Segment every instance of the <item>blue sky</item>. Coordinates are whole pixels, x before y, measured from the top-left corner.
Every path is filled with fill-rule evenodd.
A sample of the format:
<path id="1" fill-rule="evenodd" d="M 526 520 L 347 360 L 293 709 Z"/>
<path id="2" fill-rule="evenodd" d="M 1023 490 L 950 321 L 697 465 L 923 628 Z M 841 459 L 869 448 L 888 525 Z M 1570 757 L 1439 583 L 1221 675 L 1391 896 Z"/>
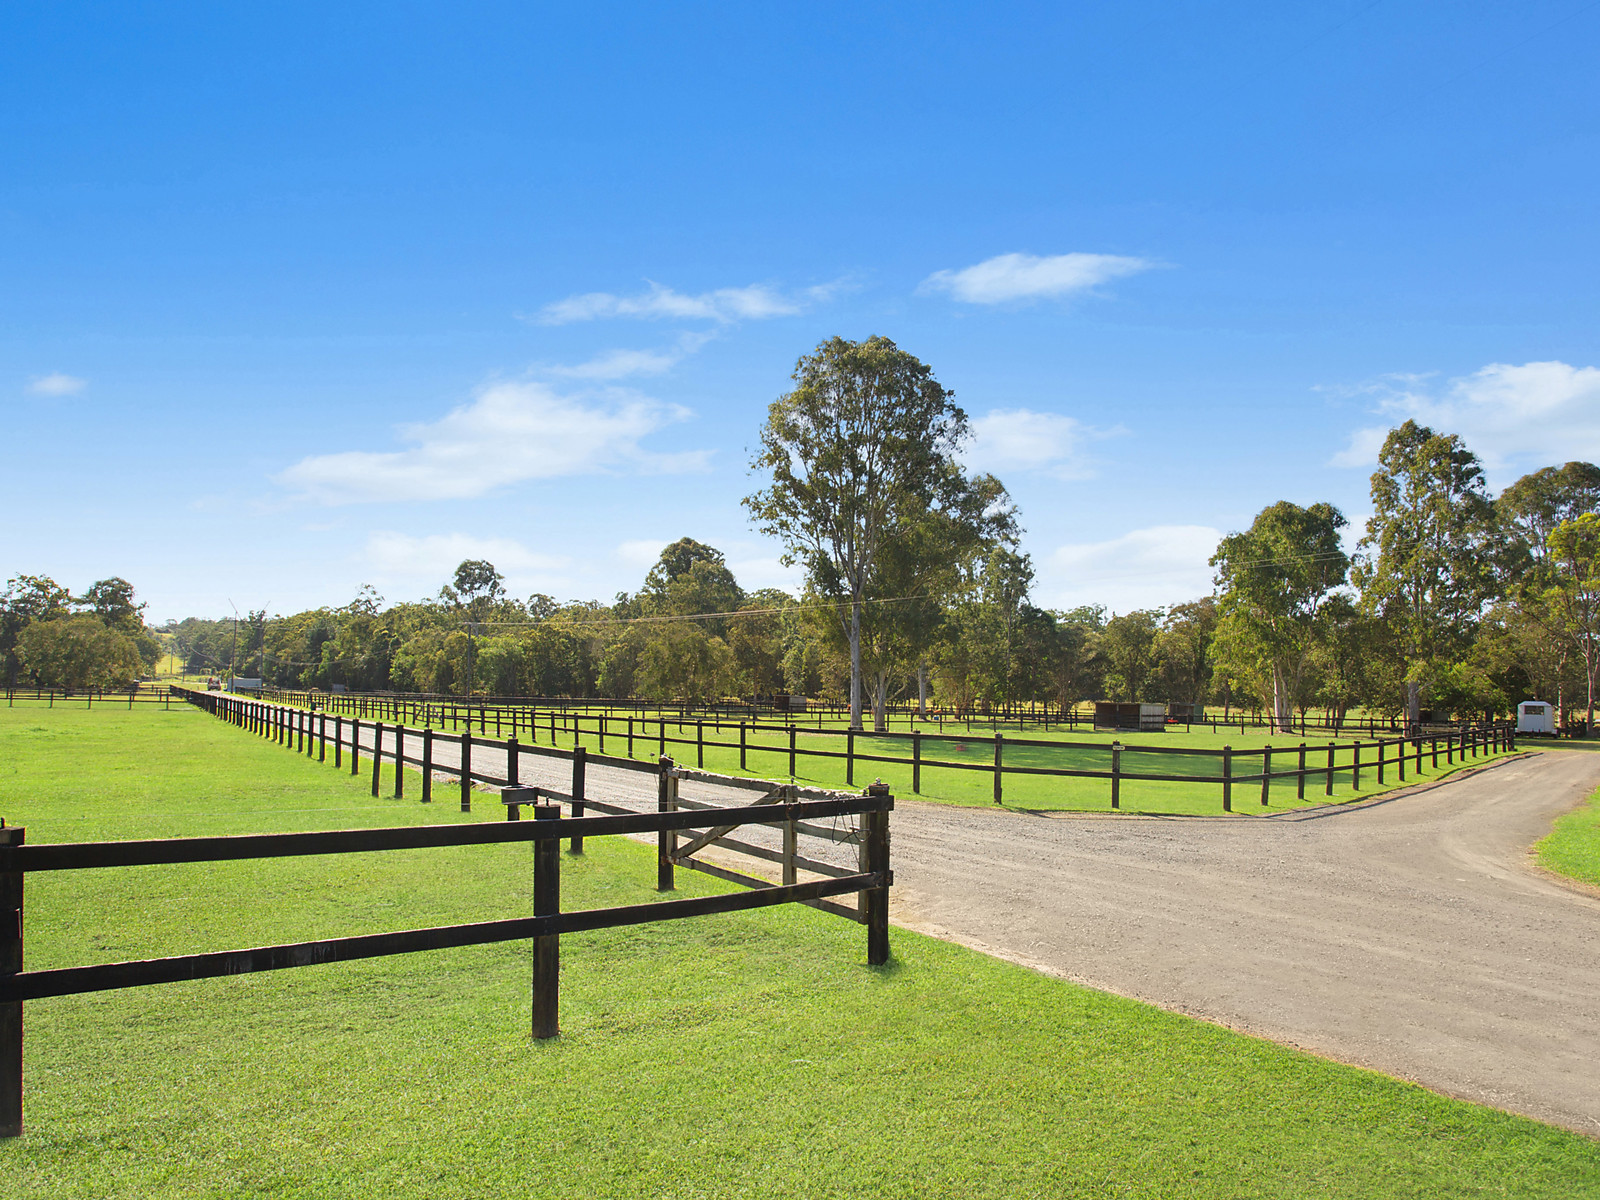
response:
<path id="1" fill-rule="evenodd" d="M 686 534 L 724 548 L 746 587 L 792 581 L 739 508 L 758 426 L 800 355 L 828 336 L 887 335 L 928 363 L 974 419 L 973 463 L 999 473 L 1019 502 L 1041 604 L 1164 605 L 1205 592 L 1213 541 L 1274 500 L 1331 501 L 1363 520 L 1374 432 L 1412 414 L 1467 438 L 1497 486 L 1548 462 L 1600 458 L 1598 3 L 1419 3 L 1319 4 L 924 5 L 10 5 L 0 19 L 0 385 L 8 443 L 0 573 L 47 573 L 77 590 L 110 573 L 133 580 L 156 619 L 345 603 L 368 581 L 392 601 L 431 594 L 463 556 L 495 560 L 516 592 L 596 599 L 636 587 L 661 544 Z"/>

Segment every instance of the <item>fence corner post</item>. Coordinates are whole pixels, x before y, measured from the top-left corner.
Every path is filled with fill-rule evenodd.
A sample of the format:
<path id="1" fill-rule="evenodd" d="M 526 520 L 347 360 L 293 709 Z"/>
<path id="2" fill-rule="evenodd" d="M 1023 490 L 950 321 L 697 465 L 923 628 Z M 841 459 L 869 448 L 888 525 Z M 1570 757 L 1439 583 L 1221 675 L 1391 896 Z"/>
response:
<path id="1" fill-rule="evenodd" d="M 887 784 L 877 781 L 867 788 L 868 795 L 886 800 L 885 807 L 866 814 L 867 871 L 877 877 L 880 882 L 866 892 L 866 920 L 868 935 L 868 964 L 874 966 L 884 965 L 890 957 L 889 936 L 889 889 L 891 885 L 889 813 L 893 806 L 893 799 Z"/>
<path id="2" fill-rule="evenodd" d="M 572 766 L 571 795 L 571 817 L 576 818 L 584 817 L 586 794 L 586 749 L 579 745 L 575 748 Z M 574 833 L 570 840 L 570 853 L 581 855 L 584 851 L 584 840 L 581 833 Z"/>
<path id="3" fill-rule="evenodd" d="M 658 891 L 671 891 L 675 889 L 673 855 L 675 848 L 675 834 L 673 830 L 661 829 L 658 833 Z M 662 756 L 659 761 L 658 794 L 658 812 L 670 812 L 676 809 L 678 785 L 675 765 L 670 757 Z"/>
<path id="4" fill-rule="evenodd" d="M 0 1138 L 21 1137 L 23 1128 L 23 1003 L 0 1003 Z M 0 868 L 0 978 L 17 975 L 23 968 L 23 871 Z M 0 827 L 0 852 L 10 857 L 11 848 L 23 846 L 25 838 L 25 827 Z"/>
<path id="5" fill-rule="evenodd" d="M 997 804 L 1003 804 L 1003 753 L 1004 735 L 996 731 L 994 738 L 993 789 L 993 802 Z"/>
<path id="6" fill-rule="evenodd" d="M 559 1033 L 559 934 L 549 933 L 533 938 L 532 991 L 532 1036 L 537 1039 L 555 1038 Z M 539 917 L 556 917 L 560 910 L 560 839 L 553 836 L 537 839 L 534 844 L 534 916 Z M 560 805 L 534 805 L 535 821 L 560 821 Z"/>

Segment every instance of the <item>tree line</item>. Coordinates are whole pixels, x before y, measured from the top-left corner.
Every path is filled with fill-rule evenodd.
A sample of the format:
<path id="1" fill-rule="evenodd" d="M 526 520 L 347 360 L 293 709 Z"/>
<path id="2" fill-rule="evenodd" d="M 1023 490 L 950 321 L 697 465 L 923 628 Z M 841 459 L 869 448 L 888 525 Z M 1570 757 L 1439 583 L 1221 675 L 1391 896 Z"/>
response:
<path id="1" fill-rule="evenodd" d="M 1315 706 L 1338 717 L 1358 707 L 1388 718 L 1504 714 L 1520 699 L 1540 698 L 1593 715 L 1600 632 L 1600 468 L 1578 461 L 1533 472 L 1491 497 L 1480 461 L 1459 438 L 1409 421 L 1389 432 L 1370 483 L 1374 511 L 1352 555 L 1344 550 L 1345 517 L 1333 504 L 1278 501 L 1216 547 L 1213 593 L 1169 606 L 1110 615 L 1099 605 L 1058 611 L 1033 604 L 1034 566 L 1019 548 L 1019 514 L 1000 480 L 964 468 L 967 417 L 924 364 L 884 338 L 830 339 L 797 362 L 793 389 L 771 403 L 752 465 L 765 484 L 744 500 L 755 527 L 778 540 L 806 581 L 800 592 L 742 588 L 719 550 L 687 537 L 665 548 L 636 591 L 602 602 L 510 597 L 493 563 L 464 561 L 433 598 L 390 605 L 367 586 L 347 605 L 269 618 L 263 610 L 221 622 L 192 618 L 156 631 L 194 672 L 232 672 L 287 687 L 703 701 L 732 696 L 806 695 L 847 703 L 858 727 L 869 709 L 880 729 L 889 704 L 906 700 L 964 711 L 1105 699 L 1253 708 L 1284 724 Z M 42 681 L 55 666 L 22 645 L 28 626 L 82 613 L 86 601 L 43 605 L 51 581 L 19 576 L 5 594 L 7 664 Z"/>
<path id="2" fill-rule="evenodd" d="M 0 596 L 0 666 L 9 689 L 21 683 L 80 690 L 125 687 L 151 671 L 162 655 L 161 642 L 146 629 L 143 619 L 144 604 L 135 602 L 134 586 L 120 576 L 97 581 L 78 597 L 45 575 L 20 575 L 10 578 Z"/>

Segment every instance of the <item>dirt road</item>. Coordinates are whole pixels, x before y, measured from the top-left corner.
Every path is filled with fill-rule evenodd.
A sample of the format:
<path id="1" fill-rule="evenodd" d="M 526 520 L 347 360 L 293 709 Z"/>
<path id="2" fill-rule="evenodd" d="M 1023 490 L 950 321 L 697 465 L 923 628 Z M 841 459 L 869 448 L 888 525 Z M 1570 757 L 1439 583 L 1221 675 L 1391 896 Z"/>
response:
<path id="1" fill-rule="evenodd" d="M 1552 750 L 1352 809 L 1313 810 L 1264 818 L 1036 815 L 900 801 L 893 819 L 894 917 L 901 924 L 966 943 L 1071 979 L 1424 1084 L 1430 1088 L 1600 1135 L 1600 900 L 1544 877 L 1529 864 L 1528 848 L 1600 782 L 1600 755 Z M 654 806 L 653 778 L 590 766 L 589 794 L 642 808 Z M 568 767 L 557 759 L 523 760 L 523 782 L 565 788 Z M 684 793 L 743 804 L 750 796 L 697 784 Z M 492 773 L 502 768 L 485 749 L 474 766 Z"/>

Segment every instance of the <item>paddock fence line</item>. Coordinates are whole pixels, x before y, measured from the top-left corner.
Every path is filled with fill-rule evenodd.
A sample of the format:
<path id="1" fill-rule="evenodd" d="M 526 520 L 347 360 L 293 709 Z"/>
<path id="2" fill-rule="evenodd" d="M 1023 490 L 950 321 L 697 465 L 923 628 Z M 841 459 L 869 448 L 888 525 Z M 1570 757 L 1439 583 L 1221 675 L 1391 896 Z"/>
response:
<path id="1" fill-rule="evenodd" d="M 451 722 L 467 724 L 475 720 L 483 733 L 500 709 L 506 721 L 514 711 L 524 721 L 532 711 L 589 714 L 632 711 L 642 717 L 670 714 L 681 723 L 699 719 L 729 723 L 739 719 L 824 728 L 828 723 L 847 720 L 848 708 L 809 699 L 804 709 L 784 709 L 765 702 L 721 701 L 701 703 L 647 701 L 640 699 L 581 699 L 547 696 L 486 696 L 473 698 L 429 693 L 375 692 L 335 692 L 269 687 L 250 692 L 260 698 L 307 707 L 312 700 L 334 712 L 364 717 L 423 710 L 449 712 Z M 947 725 L 970 733 L 974 726 L 995 730 L 1013 722 L 1020 728 L 1098 729 L 1094 715 L 1040 702 L 1029 705 L 1008 705 L 989 711 L 965 710 L 934 704 L 924 714 L 914 704 L 896 703 L 886 709 L 887 730 L 899 722 L 908 730 L 922 725 L 943 733 Z M 1397 720 L 1347 716 L 1337 720 L 1314 720 L 1304 713 L 1288 723 L 1304 737 L 1314 733 L 1347 736 L 1401 735 L 1407 728 Z M 1242 737 L 1252 730 L 1280 730 L 1284 725 L 1260 712 L 1241 712 L 1167 720 L 1165 728 L 1222 732 L 1237 728 Z M 1427 721 L 1422 724 L 1423 732 L 1453 732 L 1479 722 Z"/>
<path id="2" fill-rule="evenodd" d="M 130 709 L 136 704 L 157 704 L 169 709 L 173 701 L 184 702 L 187 690 L 166 685 L 144 685 L 136 688 L 108 689 L 6 688 L 5 692 L 7 707 L 14 707 L 18 701 L 44 704 L 50 708 L 80 704 L 87 709 L 98 707 L 121 707 Z"/>
<path id="3" fill-rule="evenodd" d="M 663 762 L 657 812 L 637 812 L 589 798 L 583 803 L 614 815 L 562 817 L 556 793 L 530 788 L 504 792 L 508 818 L 505 822 L 27 846 L 24 827 L 0 827 L 0 1138 L 22 1135 L 23 1009 L 24 1001 L 472 945 L 532 939 L 532 1034 L 541 1039 L 558 1036 L 560 935 L 800 902 L 845 915 L 867 926 L 867 963 L 881 966 L 889 957 L 888 890 L 891 885 L 889 815 L 895 803 L 887 788 L 873 787 L 864 795 L 818 800 L 797 800 L 791 787 L 738 807 L 689 802 L 678 795 L 679 773 Z M 533 842 L 533 916 L 37 971 L 22 970 L 24 882 L 28 873 L 510 843 Z M 680 864 L 743 885 L 744 891 L 563 913 L 560 886 L 560 840 L 569 839 L 578 854 L 585 838 L 654 832 L 658 840 L 658 891 L 675 890 L 673 869 Z M 781 885 L 700 862 L 694 855 L 712 845 L 741 849 L 727 834 L 748 824 L 781 828 L 786 850 L 802 835 L 832 837 L 834 832 L 816 822 L 853 816 L 861 828 L 859 870 L 845 870 L 790 853 Z M 839 906 L 831 897 L 857 896 L 857 911 Z M 800 882 L 794 877 L 798 863 L 821 878 Z M 531 806 L 535 820 L 521 821 L 521 808 Z M 679 835 L 698 834 L 679 847 Z"/>
<path id="4" fill-rule="evenodd" d="M 435 773 L 456 777 L 463 811 L 470 811 L 472 783 L 517 788 L 523 754 L 563 758 L 649 773 L 657 767 L 634 756 L 640 748 L 660 760 L 672 748 L 694 748 L 696 770 L 704 770 L 706 748 L 737 751 L 740 773 L 749 772 L 751 756 L 768 755 L 787 762 L 787 778 L 794 781 L 802 759 L 843 760 L 849 788 L 861 763 L 910 767 L 912 794 L 921 794 L 923 770 L 982 772 L 991 775 L 993 803 L 1004 804 L 1004 778 L 1025 776 L 1104 780 L 1111 810 L 1120 809 L 1125 782 L 1165 782 L 1210 785 L 1218 789 L 1222 812 L 1235 812 L 1235 800 L 1257 795 L 1262 808 L 1270 804 L 1273 787 L 1294 786 L 1297 803 L 1318 783 L 1329 797 L 1341 777 L 1358 793 L 1367 772 L 1379 788 L 1423 772 L 1425 758 L 1433 769 L 1515 750 L 1515 729 L 1509 722 L 1365 741 L 1214 749 L 1074 742 L 993 736 L 940 735 L 921 731 L 867 735 L 848 730 L 824 732 L 842 742 L 843 749 L 829 750 L 801 744 L 798 725 L 685 721 L 678 737 L 669 732 L 673 720 L 593 714 L 523 714 L 501 712 L 503 737 L 478 737 L 469 725 L 458 733 L 289 706 L 222 693 L 189 691 L 190 701 L 222 719 L 325 762 L 330 748 L 337 768 L 348 746 L 352 774 L 360 770 L 362 728 L 372 734 L 371 795 L 380 795 L 384 761 L 391 763 L 395 796 L 404 796 L 404 765 L 421 770 L 422 802 L 431 802 Z M 505 754 L 506 775 L 489 775 L 472 767 L 473 749 L 482 747 Z M 936 757 L 941 746 L 987 748 L 980 762 Z M 858 739 L 908 746 L 910 754 L 886 754 L 858 748 Z M 383 713 L 430 720 L 441 714 L 424 706 L 410 713 L 397 702 Z M 438 762 L 433 749 L 441 743 L 458 747 L 457 766 Z M 1093 765 L 1038 766 L 1046 756 Z M 538 744 L 541 731 L 550 742 L 571 736 L 573 748 Z M 753 740 L 764 732 L 784 735 L 779 745 Z M 625 755 L 605 753 L 607 733 Z M 591 735 L 598 744 L 594 751 L 580 742 Z"/>

